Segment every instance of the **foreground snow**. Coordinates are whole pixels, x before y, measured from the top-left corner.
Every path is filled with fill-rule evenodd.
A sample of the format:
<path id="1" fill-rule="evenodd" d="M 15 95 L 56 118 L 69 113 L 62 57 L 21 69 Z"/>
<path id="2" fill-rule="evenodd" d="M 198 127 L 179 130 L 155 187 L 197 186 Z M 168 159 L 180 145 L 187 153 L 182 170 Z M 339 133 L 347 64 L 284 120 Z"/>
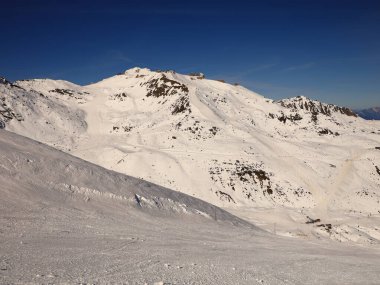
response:
<path id="1" fill-rule="evenodd" d="M 310 242 L 273 236 L 211 205 L 194 198 L 136 179 L 107 170 L 31 140 L 5 131 L 0 131 L 0 244 L 0 284 L 111 284 L 284 284 L 376 284 L 380 278 L 380 254 L 379 250 L 357 247 L 348 247 L 336 242 Z"/>

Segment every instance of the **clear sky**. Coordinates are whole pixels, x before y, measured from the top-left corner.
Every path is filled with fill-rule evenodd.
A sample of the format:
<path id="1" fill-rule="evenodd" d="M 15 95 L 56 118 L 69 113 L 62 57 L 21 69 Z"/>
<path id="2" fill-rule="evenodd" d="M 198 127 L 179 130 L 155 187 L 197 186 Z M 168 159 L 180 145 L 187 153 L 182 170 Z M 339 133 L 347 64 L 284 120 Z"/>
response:
<path id="1" fill-rule="evenodd" d="M 154 69 L 173 69 L 181 73 L 199 71 L 205 73 L 207 78 L 224 79 L 230 82 L 237 82 L 267 97 L 275 99 L 303 95 L 326 102 L 358 108 L 380 105 L 380 1 L 351 0 L 322 0 L 274 1 L 270 0 L 254 1 L 193 0 L 143 1 L 108 1 L 0 0 L 0 75 L 12 80 L 31 78 L 43 78 L 64 79 L 80 84 L 87 84 L 136 66 Z"/>

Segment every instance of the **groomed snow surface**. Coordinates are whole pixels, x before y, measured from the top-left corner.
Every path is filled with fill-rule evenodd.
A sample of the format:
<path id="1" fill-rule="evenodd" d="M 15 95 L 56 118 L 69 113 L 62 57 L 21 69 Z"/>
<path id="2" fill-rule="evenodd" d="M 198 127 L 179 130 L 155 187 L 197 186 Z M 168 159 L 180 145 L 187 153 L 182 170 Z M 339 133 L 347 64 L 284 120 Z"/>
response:
<path id="1" fill-rule="evenodd" d="M 0 183 L 1 187 L 0 214 L 0 284 L 7 284 L 378 284 L 380 277 L 379 252 L 370 249 L 323 241 L 306 241 L 276 236 L 263 231 L 207 203 L 177 192 L 102 168 L 21 136 L 2 130 L 0 134 Z"/>

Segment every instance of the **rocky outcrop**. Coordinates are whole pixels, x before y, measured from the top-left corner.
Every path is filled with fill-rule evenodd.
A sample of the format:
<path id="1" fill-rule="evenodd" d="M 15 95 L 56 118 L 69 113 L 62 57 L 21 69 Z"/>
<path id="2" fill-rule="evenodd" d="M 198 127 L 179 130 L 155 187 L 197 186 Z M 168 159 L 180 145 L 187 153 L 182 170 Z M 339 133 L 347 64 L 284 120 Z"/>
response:
<path id="1" fill-rule="evenodd" d="M 277 103 L 286 108 L 292 109 L 293 111 L 300 110 L 304 110 L 308 111 L 313 114 L 322 114 L 327 116 L 331 116 L 332 114 L 337 113 L 343 114 L 349 116 L 357 117 L 357 114 L 350 109 L 346 107 L 341 107 L 336 105 L 323 103 L 315 100 L 313 100 L 303 96 L 299 96 L 290 98 L 277 101 Z"/>
<path id="2" fill-rule="evenodd" d="M 164 99 L 163 103 L 167 102 L 164 100 L 169 98 L 167 97 L 175 97 L 176 99 L 171 105 L 171 111 L 173 115 L 187 112 L 191 113 L 189 98 L 189 90 L 186 85 L 174 80 L 169 78 L 164 74 L 160 73 L 159 77 L 154 78 L 142 84 L 142 85 L 147 87 L 147 92 L 146 97 L 151 97 Z"/>

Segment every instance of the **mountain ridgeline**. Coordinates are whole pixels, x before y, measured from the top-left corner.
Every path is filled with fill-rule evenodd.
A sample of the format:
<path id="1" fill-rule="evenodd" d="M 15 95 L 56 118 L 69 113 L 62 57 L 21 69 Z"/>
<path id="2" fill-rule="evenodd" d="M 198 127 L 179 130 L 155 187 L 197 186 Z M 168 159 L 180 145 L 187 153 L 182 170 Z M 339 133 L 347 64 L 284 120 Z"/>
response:
<path id="1" fill-rule="evenodd" d="M 358 110 L 355 110 L 355 111 L 358 115 L 359 116 L 367 120 L 380 120 L 380 107 L 375 107 L 371 108 Z"/>

